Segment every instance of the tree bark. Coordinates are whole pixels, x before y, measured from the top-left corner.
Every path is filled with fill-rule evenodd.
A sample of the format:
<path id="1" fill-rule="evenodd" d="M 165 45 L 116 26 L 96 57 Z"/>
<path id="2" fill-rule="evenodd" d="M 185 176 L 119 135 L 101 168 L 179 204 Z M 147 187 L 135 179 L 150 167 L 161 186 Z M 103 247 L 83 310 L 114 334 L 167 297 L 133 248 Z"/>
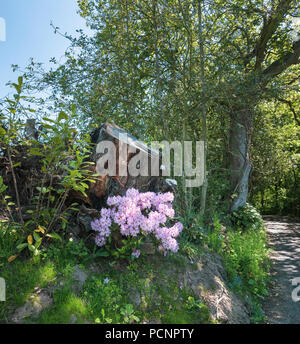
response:
<path id="1" fill-rule="evenodd" d="M 247 201 L 249 177 L 252 167 L 249 150 L 250 150 L 252 123 L 252 115 L 250 111 L 238 109 L 233 113 L 231 114 L 230 137 L 229 141 L 230 167 L 231 172 L 230 177 L 230 188 L 232 200 L 230 210 L 232 211 L 243 205 Z"/>
<path id="2" fill-rule="evenodd" d="M 293 4 L 293 0 L 280 0 L 273 8 L 270 14 L 263 18 L 264 23 L 257 41 L 251 53 L 247 57 L 248 63 L 252 57 L 256 58 L 254 69 L 258 76 L 256 86 L 251 89 L 255 92 L 250 93 L 251 87 L 248 87 L 248 97 L 253 104 L 260 100 L 256 90 L 262 90 L 274 78 L 283 72 L 289 67 L 299 63 L 300 51 L 300 42 L 299 38 L 293 43 L 292 50 L 287 51 L 275 61 L 262 71 L 262 66 L 266 56 L 268 44 L 290 9 Z M 230 178 L 230 188 L 232 200 L 230 210 L 235 210 L 246 202 L 247 198 L 249 177 L 252 166 L 250 159 L 250 147 L 252 126 L 252 118 L 251 105 L 246 109 L 235 109 L 231 116 L 231 121 L 229 142 L 230 166 L 231 171 Z"/>

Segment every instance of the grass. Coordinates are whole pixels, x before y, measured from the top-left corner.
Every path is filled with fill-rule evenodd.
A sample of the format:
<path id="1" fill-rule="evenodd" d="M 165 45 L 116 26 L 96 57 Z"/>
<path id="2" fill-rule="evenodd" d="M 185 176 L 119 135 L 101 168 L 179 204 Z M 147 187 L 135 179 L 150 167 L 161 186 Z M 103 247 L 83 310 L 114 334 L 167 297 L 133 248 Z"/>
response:
<path id="1" fill-rule="evenodd" d="M 268 293 L 268 283 L 270 279 L 269 270 L 270 264 L 268 256 L 268 246 L 265 228 L 262 220 L 259 214 L 254 211 L 250 207 L 250 216 L 248 215 L 249 211 L 247 207 L 245 214 L 238 214 L 239 221 L 231 227 L 223 229 L 217 217 L 214 220 L 213 230 L 207 233 L 204 241 L 213 251 L 218 253 L 223 257 L 224 265 L 227 272 L 229 282 L 228 285 L 234 292 L 241 295 L 249 303 L 251 310 L 251 319 L 253 323 L 261 323 L 265 321 L 264 313 L 261 306 L 261 302 Z"/>
<path id="2" fill-rule="evenodd" d="M 0 275 L 6 280 L 6 301 L 0 303 L 0 321 L 7 321 L 8 314 L 14 309 L 24 304 L 32 293 L 36 287 L 42 288 L 46 286 L 54 280 L 57 274 L 53 262 L 47 262 L 41 265 L 39 261 L 32 259 L 25 261 L 15 261 L 11 263 L 3 264 L 0 271 Z"/>
<path id="3" fill-rule="evenodd" d="M 208 308 L 201 300 L 195 298 L 193 292 L 180 285 L 179 281 L 187 263 L 186 256 L 191 261 L 195 261 L 201 257 L 204 244 L 222 256 L 228 276 L 228 285 L 234 292 L 243 296 L 252 307 L 252 322 L 264 322 L 264 317 L 260 304 L 261 299 L 267 295 L 268 267 L 266 234 L 261 219 L 256 220 L 257 214 L 250 209 L 247 214 L 236 214 L 238 222 L 227 228 L 221 226 L 219 219 L 215 216 L 212 230 L 206 229 L 197 219 L 185 230 L 180 245 L 180 253 L 168 257 L 144 256 L 128 264 L 105 257 L 98 257 L 86 247 L 84 241 L 54 241 L 40 252 L 40 256 L 30 257 L 29 252 L 24 253 L 9 263 L 8 258 L 16 254 L 16 246 L 24 239 L 18 227 L 0 224 L 0 276 L 6 280 L 7 290 L 7 302 L 0 302 L 0 323 L 7 323 L 14 310 L 25 303 L 37 288 L 52 288 L 54 302 L 52 306 L 43 310 L 38 319 L 27 318 L 25 323 L 62 324 L 73 322 L 80 323 L 138 323 L 159 322 L 171 324 L 213 323 Z M 88 272 L 88 277 L 83 286 L 79 291 L 74 288 L 73 273 L 76 264 Z"/>
<path id="4" fill-rule="evenodd" d="M 70 293 L 70 289 L 65 287 L 54 292 L 54 305 L 44 310 L 41 314 L 39 318 L 34 321 L 35 323 L 44 324 L 69 324 L 72 316 L 76 316 L 76 323 L 85 323 L 88 318 L 90 317 L 88 308 L 83 299 L 71 292 Z M 27 321 L 27 323 L 32 323 L 32 321 Z"/>
<path id="5" fill-rule="evenodd" d="M 257 230 L 251 229 L 245 232 L 241 231 L 230 231 L 228 234 L 228 242 L 224 256 L 224 262 L 230 282 L 230 286 L 234 292 L 245 296 L 252 309 L 252 321 L 255 323 L 264 322 L 265 318 L 261 306 L 261 300 L 268 295 L 268 283 L 270 279 L 269 274 L 269 266 L 267 242 L 265 230 L 263 226 Z"/>
<path id="6" fill-rule="evenodd" d="M 14 260 L 8 263 L 7 258 L 15 254 L 15 248 L 18 243 L 18 233 L 12 228 L 2 226 L 0 244 L 1 250 L 0 267 L 0 276 L 6 280 L 7 290 L 7 301 L 0 303 L 0 323 L 7 323 L 15 309 L 23 305 L 35 292 L 36 288 L 52 288 L 54 304 L 43 310 L 37 319 L 26 318 L 23 323 L 60 324 L 68 324 L 73 317 L 73 322 L 80 323 L 137 323 L 158 322 L 174 324 L 201 323 L 212 323 L 208 308 L 199 300 L 195 300 L 193 293 L 179 285 L 178 276 L 184 267 L 184 257 L 179 254 L 169 257 L 164 257 L 164 264 L 161 264 L 161 257 L 142 257 L 128 265 L 115 262 L 110 258 L 99 257 L 92 260 L 97 271 L 91 270 L 91 258 L 94 254 L 88 250 L 82 241 L 54 242 L 37 257 L 31 257 L 27 255 L 19 256 Z M 73 272 L 76 264 L 88 272 L 88 277 L 80 291 L 74 290 Z"/>

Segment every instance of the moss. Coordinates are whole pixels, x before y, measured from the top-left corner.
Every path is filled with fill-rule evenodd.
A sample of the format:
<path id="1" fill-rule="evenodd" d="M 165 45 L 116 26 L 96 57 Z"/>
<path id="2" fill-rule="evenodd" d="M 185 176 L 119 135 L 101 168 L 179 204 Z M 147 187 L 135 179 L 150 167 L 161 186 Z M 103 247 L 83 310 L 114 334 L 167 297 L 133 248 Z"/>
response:
<path id="1" fill-rule="evenodd" d="M 25 303 L 29 297 L 33 292 L 35 287 L 43 288 L 44 287 L 54 280 L 57 274 L 54 264 L 51 262 L 47 262 L 43 264 L 38 260 L 31 259 L 26 261 L 20 261 L 16 260 L 10 263 L 4 264 L 5 268 L 2 269 L 0 275 L 6 280 L 6 293 L 7 301 L 0 303 L 0 322 L 6 322 L 11 310 L 18 307 Z"/>
<path id="2" fill-rule="evenodd" d="M 51 324 L 66 324 L 70 323 L 71 316 L 75 316 L 77 319 L 76 323 L 85 323 L 86 319 L 90 318 L 90 315 L 86 305 L 83 299 L 77 296 L 71 292 L 66 288 L 56 291 L 54 297 L 54 305 L 46 309 L 42 312 L 40 316 L 37 320 L 27 319 L 27 323 Z"/>

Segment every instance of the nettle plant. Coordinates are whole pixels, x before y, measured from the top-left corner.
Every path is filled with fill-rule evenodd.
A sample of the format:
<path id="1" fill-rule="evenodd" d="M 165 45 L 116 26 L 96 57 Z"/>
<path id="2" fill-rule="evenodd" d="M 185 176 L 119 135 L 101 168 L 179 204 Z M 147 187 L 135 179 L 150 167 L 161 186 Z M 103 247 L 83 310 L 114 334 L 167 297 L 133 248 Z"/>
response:
<path id="1" fill-rule="evenodd" d="M 125 196 L 112 196 L 107 199 L 108 208 L 102 208 L 100 214 L 100 218 L 92 221 L 91 226 L 93 230 L 97 232 L 95 240 L 96 246 L 103 247 L 113 256 L 120 258 L 124 258 L 129 257 L 133 260 L 139 257 L 141 252 L 140 248 L 146 237 L 150 238 L 156 246 L 158 250 L 166 255 L 169 252 L 177 252 L 179 248 L 178 243 L 176 239 L 184 227 L 181 222 L 174 222 L 175 212 L 172 205 L 174 196 L 171 192 L 157 194 L 153 192 L 140 193 L 137 189 L 128 189 Z M 114 244 L 114 239 L 117 235 L 123 238 L 121 248 Z M 172 220 L 174 224 L 170 225 Z"/>

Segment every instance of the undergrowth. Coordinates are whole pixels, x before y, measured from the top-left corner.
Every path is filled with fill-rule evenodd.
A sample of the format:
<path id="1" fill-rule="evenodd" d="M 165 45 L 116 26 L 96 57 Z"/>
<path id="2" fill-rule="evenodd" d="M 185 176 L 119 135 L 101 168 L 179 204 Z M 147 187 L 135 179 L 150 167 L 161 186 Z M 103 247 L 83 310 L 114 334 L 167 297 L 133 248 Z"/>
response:
<path id="1" fill-rule="evenodd" d="M 267 294 L 268 267 L 266 234 L 261 217 L 248 204 L 228 219 L 226 228 L 221 224 L 219 216 L 214 216 L 209 226 L 204 224 L 202 218 L 194 214 L 182 220 L 185 226 L 180 241 L 180 252 L 163 258 L 165 263 L 161 265 L 161 257 L 142 256 L 137 260 L 123 262 L 112 257 L 102 257 L 97 255 L 97 251 L 89 249 L 83 240 L 64 239 L 55 241 L 50 239 L 46 246 L 41 247 L 39 255 L 33 256 L 24 252 L 11 260 L 22 237 L 20 226 L 6 223 L 0 223 L 0 276 L 5 279 L 7 287 L 7 301 L 0 303 L 0 323 L 8 323 L 14 310 L 25 303 L 37 288 L 52 288 L 54 304 L 42 312 L 38 319 L 27 318 L 23 322 L 32 323 L 69 323 L 72 317 L 79 323 L 147 323 L 151 322 L 174 323 L 213 323 L 206 305 L 200 300 L 195 298 L 193 293 L 178 282 L 178 276 L 184 269 L 186 255 L 192 263 L 200 259 L 202 252 L 208 248 L 222 256 L 228 277 L 228 286 L 236 293 L 245 298 L 252 310 L 252 322 L 264 322 L 264 316 L 260 303 Z M 89 272 L 88 278 L 79 292 L 73 288 L 73 273 L 76 265 Z"/>
<path id="2" fill-rule="evenodd" d="M 208 308 L 201 300 L 195 298 L 194 294 L 179 283 L 176 277 L 184 267 L 180 255 L 176 256 L 164 257 L 165 265 L 161 265 L 161 257 L 142 257 L 138 260 L 130 263 L 117 261 L 109 257 L 95 257 L 93 251 L 87 248 L 83 240 L 54 242 L 42 250 L 40 255 L 31 257 L 23 256 L 10 262 L 6 260 L 13 252 L 13 247 L 6 244 L 16 241 L 15 234 L 8 230 L 4 231 L 3 225 L 1 231 L 1 248 L 7 247 L 1 251 L 0 266 L 0 275 L 5 279 L 7 288 L 7 301 L 0 303 L 0 323 L 10 322 L 11 317 L 16 309 L 24 304 L 37 289 L 52 290 L 52 295 L 54 302 L 52 306 L 44 309 L 37 319 L 29 317 L 24 319 L 23 323 L 60 324 L 68 324 L 73 317 L 76 323 L 124 323 L 146 323 L 157 322 L 173 324 L 202 323 L 208 323 L 212 322 Z M 74 289 L 74 269 L 76 265 L 88 272 L 88 277 L 81 290 Z"/>
<path id="3" fill-rule="evenodd" d="M 261 307 L 261 302 L 268 293 L 269 269 L 268 249 L 266 233 L 262 219 L 255 209 L 247 204 L 233 213 L 227 221 L 229 225 L 225 227 L 221 225 L 220 220 L 218 216 L 214 216 L 212 220 L 212 224 L 209 229 L 204 229 L 200 218 L 193 218 L 191 229 L 191 236 L 195 232 L 195 228 L 199 229 L 200 240 L 213 251 L 221 255 L 223 259 L 228 278 L 228 285 L 234 292 L 244 297 L 251 309 L 251 319 L 253 323 L 263 322 L 265 319 L 263 311 Z"/>

